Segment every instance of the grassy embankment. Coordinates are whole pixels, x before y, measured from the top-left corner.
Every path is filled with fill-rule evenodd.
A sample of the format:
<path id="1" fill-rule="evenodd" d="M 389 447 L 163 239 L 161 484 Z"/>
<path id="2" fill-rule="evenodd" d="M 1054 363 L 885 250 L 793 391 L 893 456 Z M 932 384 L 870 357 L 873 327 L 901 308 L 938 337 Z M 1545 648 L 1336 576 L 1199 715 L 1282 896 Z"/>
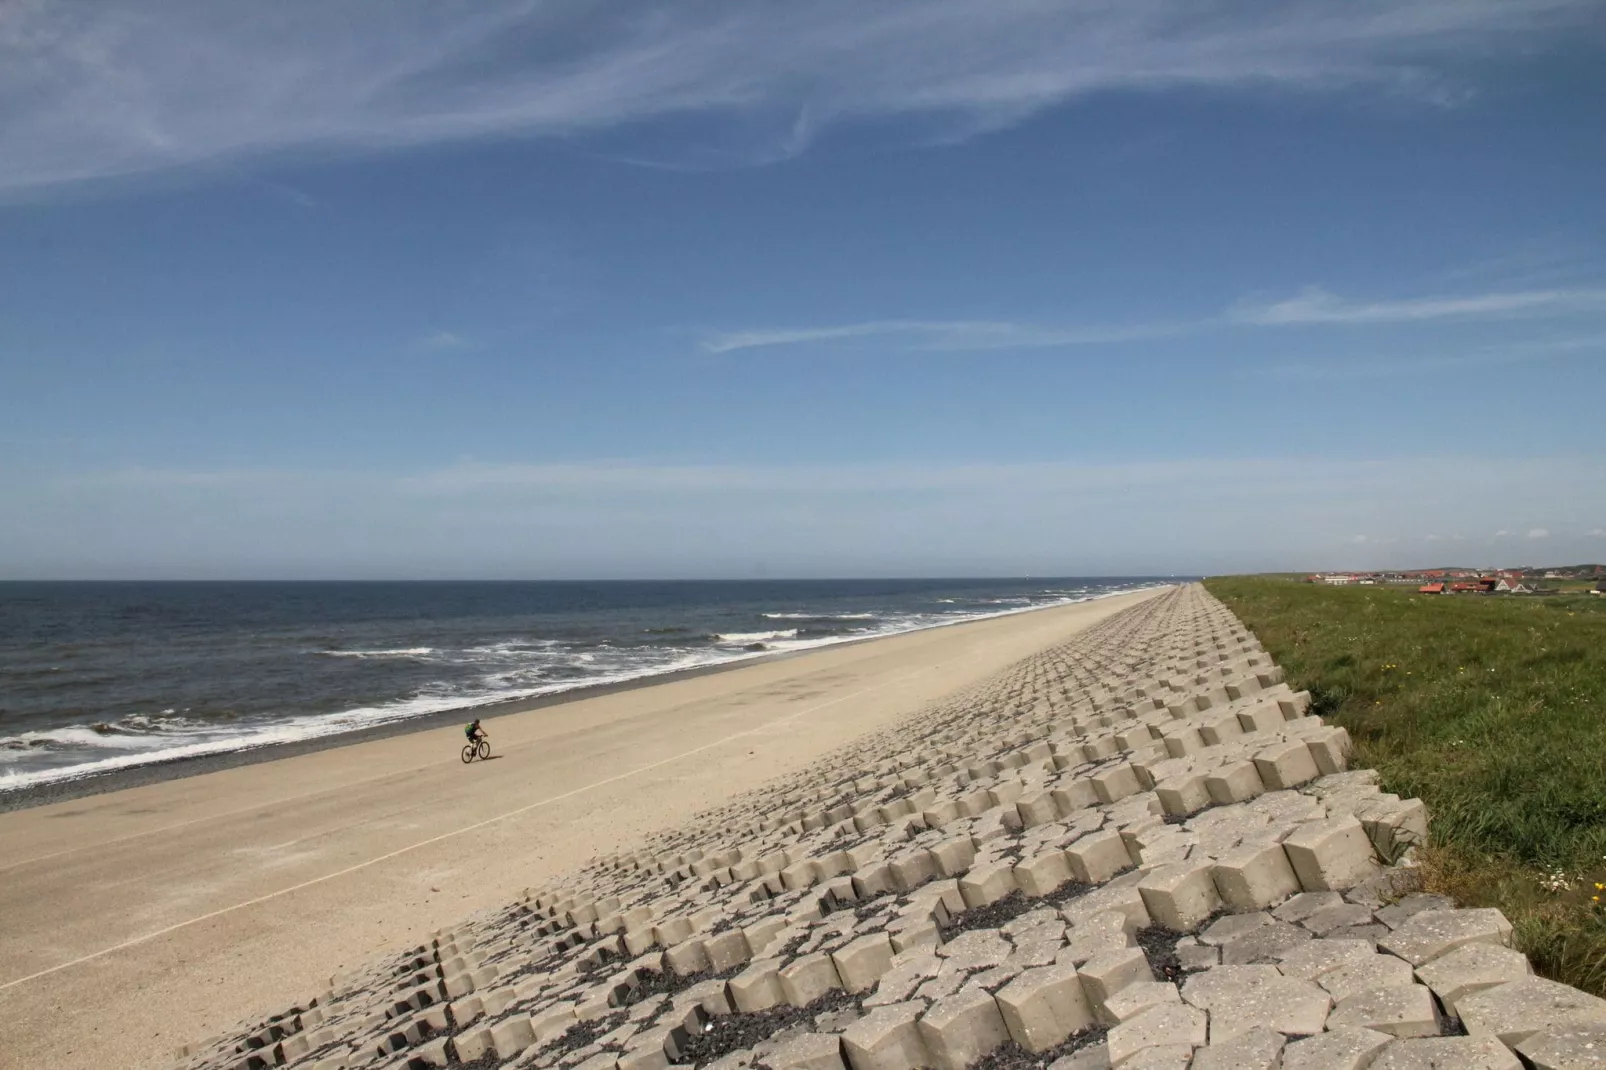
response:
<path id="1" fill-rule="evenodd" d="M 1347 728 L 1354 744 L 1353 764 L 1378 769 L 1385 790 L 1424 799 L 1430 811 L 1430 842 L 1420 852 L 1429 889 L 1452 895 L 1467 905 L 1500 907 L 1515 926 L 1515 941 L 1543 975 L 1606 996 L 1606 892 L 1595 885 L 1606 882 L 1606 597 L 1432 597 L 1384 587 L 1318 587 L 1275 578 L 1235 577 L 1208 581 L 1206 586 L 1251 628 L 1287 674 L 1290 687 L 1312 691 L 1316 712 Z"/>

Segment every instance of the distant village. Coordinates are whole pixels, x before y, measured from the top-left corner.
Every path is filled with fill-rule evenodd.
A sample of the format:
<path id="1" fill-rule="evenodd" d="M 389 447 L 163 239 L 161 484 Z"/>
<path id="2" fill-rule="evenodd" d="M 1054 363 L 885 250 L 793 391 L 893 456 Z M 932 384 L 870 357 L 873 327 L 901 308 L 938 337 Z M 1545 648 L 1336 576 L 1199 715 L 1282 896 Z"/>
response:
<path id="1" fill-rule="evenodd" d="M 1594 596 L 1606 596 L 1606 565 L 1580 565 L 1548 568 L 1485 569 L 1449 568 L 1399 571 L 1315 573 L 1306 577 L 1305 582 L 1332 585 L 1416 585 L 1418 593 L 1432 595 L 1468 594 L 1473 595 L 1527 595 L 1540 596 L 1562 594 L 1565 586 L 1568 593 L 1575 593 L 1581 589 Z"/>

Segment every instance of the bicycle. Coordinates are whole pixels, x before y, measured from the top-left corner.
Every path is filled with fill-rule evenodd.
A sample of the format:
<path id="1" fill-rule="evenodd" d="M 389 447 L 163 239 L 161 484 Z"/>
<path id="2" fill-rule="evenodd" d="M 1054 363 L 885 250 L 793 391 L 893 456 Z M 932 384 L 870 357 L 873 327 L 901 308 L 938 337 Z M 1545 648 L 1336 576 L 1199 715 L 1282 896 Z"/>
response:
<path id="1" fill-rule="evenodd" d="M 464 764 L 472 763 L 476 756 L 482 760 L 489 760 L 491 752 L 489 741 L 483 738 L 475 742 L 465 744 L 461 752 L 461 759 Z"/>

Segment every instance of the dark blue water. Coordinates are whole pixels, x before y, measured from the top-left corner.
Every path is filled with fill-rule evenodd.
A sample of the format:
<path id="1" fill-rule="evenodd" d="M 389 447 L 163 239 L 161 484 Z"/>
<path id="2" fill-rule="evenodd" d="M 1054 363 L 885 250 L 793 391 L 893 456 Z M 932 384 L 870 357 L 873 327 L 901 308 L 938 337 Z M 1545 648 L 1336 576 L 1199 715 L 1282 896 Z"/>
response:
<path id="1" fill-rule="evenodd" d="M 211 753 L 337 733 L 449 709 L 618 681 L 1090 598 L 1155 582 L 1138 578 L 1039 580 L 279 583 L 0 583 L 0 790 L 190 754 Z"/>

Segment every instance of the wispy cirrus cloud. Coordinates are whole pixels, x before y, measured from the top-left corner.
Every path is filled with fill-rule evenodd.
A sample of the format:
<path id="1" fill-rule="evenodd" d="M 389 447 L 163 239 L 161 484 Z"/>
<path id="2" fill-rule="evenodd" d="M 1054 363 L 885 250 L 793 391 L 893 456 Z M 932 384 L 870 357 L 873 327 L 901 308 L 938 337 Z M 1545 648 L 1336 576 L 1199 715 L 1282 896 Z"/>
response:
<path id="1" fill-rule="evenodd" d="M 668 117 L 708 117 L 739 130 L 745 145 L 728 160 L 770 159 L 802 151 L 823 129 L 862 118 L 907 117 L 923 124 L 927 139 L 958 138 L 1016 123 L 1045 107 L 1104 90 L 1197 87 L 1287 88 L 1319 92 L 1368 87 L 1445 104 L 1469 91 L 1449 72 L 1471 57 L 1532 55 L 1597 15 L 1595 0 L 1361 0 L 1338 7 L 1310 0 L 1269 6 L 1240 0 L 1201 6 L 1181 0 L 1073 0 L 1049 5 L 1038 0 L 929 0 L 867 4 L 838 0 L 541 3 L 537 0 L 286 0 L 270 4 L 227 4 L 206 0 L 150 0 L 134 5 L 11 0 L 0 12 L 0 189 L 16 191 L 192 166 L 291 148 L 360 152 L 465 139 L 580 135 Z"/>
<path id="2" fill-rule="evenodd" d="M 888 319 L 808 326 L 753 327 L 705 333 L 700 343 L 707 352 L 718 354 L 750 349 L 812 345 L 852 345 L 879 341 L 903 352 L 969 351 L 1064 348 L 1174 338 L 1221 330 L 1321 326 L 1388 325 L 1437 320 L 1470 319 L 1496 320 L 1543 316 L 1559 318 L 1606 311 L 1606 287 L 1550 291 L 1498 292 L 1363 302 L 1350 301 L 1314 286 L 1294 297 L 1267 304 L 1240 302 L 1214 316 L 1176 322 L 1112 324 L 1060 324 L 1005 321 Z M 1519 363 L 1606 347 L 1606 335 L 1589 334 L 1516 343 L 1502 348 L 1395 359 L 1279 365 L 1266 370 L 1285 379 L 1367 378 L 1443 372 L 1477 366 Z"/>
<path id="3" fill-rule="evenodd" d="M 473 344 L 471 340 L 462 334 L 445 330 L 438 330 L 427 334 L 417 340 L 416 347 L 427 350 L 442 351 L 470 348 Z"/>
<path id="4" fill-rule="evenodd" d="M 888 320 L 816 327 L 755 329 L 713 333 L 702 340 L 703 349 L 715 354 L 747 349 L 822 343 L 847 343 L 875 339 L 897 339 L 901 349 L 931 352 L 1055 348 L 1114 343 L 1179 336 L 1200 329 L 1198 324 L 1171 324 L 1091 326 L 1055 326 L 996 321 L 944 321 Z"/>
<path id="5" fill-rule="evenodd" d="M 1518 316 L 1606 310 L 1606 288 L 1501 292 L 1366 302 L 1348 301 L 1321 288 L 1310 287 L 1293 297 L 1269 303 L 1244 302 L 1229 310 L 1228 316 L 1238 322 L 1259 325 L 1391 324 L 1452 319 L 1507 318 Z"/>

